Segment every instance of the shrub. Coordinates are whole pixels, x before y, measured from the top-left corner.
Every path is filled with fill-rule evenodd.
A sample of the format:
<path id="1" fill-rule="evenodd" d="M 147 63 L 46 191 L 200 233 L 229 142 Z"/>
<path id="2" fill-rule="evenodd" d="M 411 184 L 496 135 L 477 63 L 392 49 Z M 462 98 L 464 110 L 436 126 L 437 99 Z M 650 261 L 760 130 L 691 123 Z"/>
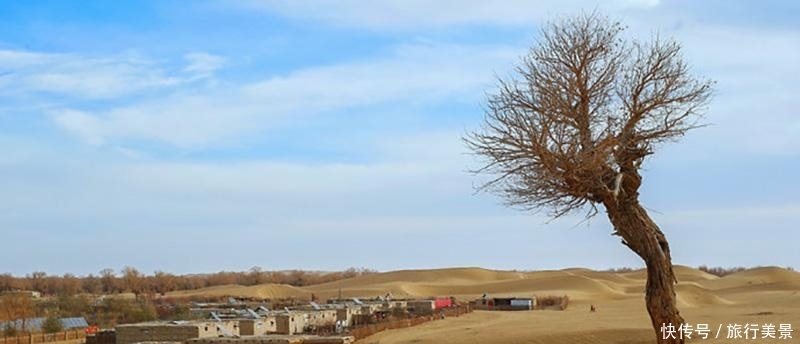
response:
<path id="1" fill-rule="evenodd" d="M 536 305 L 535 309 L 546 310 L 544 309 L 559 310 L 565 310 L 568 306 L 569 302 L 569 298 L 567 295 L 559 296 L 548 295 L 546 296 L 536 296 Z"/>
<path id="2" fill-rule="evenodd" d="M 18 331 L 16 327 L 10 322 L 7 322 L 4 327 L 3 330 L 3 335 L 6 337 L 15 337 L 18 335 Z"/>
<path id="3" fill-rule="evenodd" d="M 742 267 L 733 267 L 729 268 L 717 267 L 710 267 L 704 265 L 697 267 L 701 271 L 721 277 L 735 273 L 740 272 L 747 270 L 746 268 Z"/>
<path id="4" fill-rule="evenodd" d="M 47 316 L 42 325 L 42 331 L 46 333 L 55 333 L 63 331 L 63 325 L 60 319 L 57 315 L 53 314 Z"/>

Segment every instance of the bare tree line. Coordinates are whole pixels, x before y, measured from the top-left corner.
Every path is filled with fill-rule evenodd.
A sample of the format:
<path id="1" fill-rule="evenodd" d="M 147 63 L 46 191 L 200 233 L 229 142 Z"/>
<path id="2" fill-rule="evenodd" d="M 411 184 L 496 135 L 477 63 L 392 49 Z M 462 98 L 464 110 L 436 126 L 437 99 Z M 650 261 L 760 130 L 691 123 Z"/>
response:
<path id="1" fill-rule="evenodd" d="M 83 293 L 94 294 L 110 294 L 126 292 L 137 294 L 160 294 L 177 290 L 192 290 L 206 287 L 235 284 L 248 286 L 269 283 L 303 286 L 325 283 L 377 272 L 366 268 L 350 268 L 344 271 L 330 272 L 318 272 L 298 270 L 280 271 L 266 271 L 256 266 L 247 271 L 223 271 L 207 274 L 179 275 L 157 270 L 151 274 L 146 274 L 133 267 L 127 266 L 117 271 L 110 268 L 103 269 L 97 274 L 89 274 L 85 276 L 79 276 L 69 273 L 61 275 L 49 275 L 41 271 L 36 271 L 22 277 L 14 276 L 9 273 L 0 274 L 0 292 L 20 290 L 36 291 L 46 295 L 74 295 Z"/>

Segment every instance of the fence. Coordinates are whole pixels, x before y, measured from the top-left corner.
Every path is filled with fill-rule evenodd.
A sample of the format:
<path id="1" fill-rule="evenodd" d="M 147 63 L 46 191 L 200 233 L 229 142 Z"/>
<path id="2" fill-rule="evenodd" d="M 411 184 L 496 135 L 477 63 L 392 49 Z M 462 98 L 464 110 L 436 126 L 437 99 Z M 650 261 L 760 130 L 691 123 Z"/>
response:
<path id="1" fill-rule="evenodd" d="M 41 343 L 64 342 L 84 342 L 86 335 L 84 329 L 76 329 L 74 330 L 70 330 L 54 333 L 34 333 L 13 337 L 4 337 L 0 338 L 0 344 L 34 344 Z"/>
<path id="2" fill-rule="evenodd" d="M 399 319 L 383 322 L 359 326 L 350 330 L 348 335 L 353 336 L 357 341 L 379 332 L 387 330 L 405 328 L 419 325 L 431 321 L 448 317 L 457 317 L 472 311 L 470 307 L 450 307 L 434 311 L 436 312 L 433 315 L 423 316 L 405 319 Z"/>

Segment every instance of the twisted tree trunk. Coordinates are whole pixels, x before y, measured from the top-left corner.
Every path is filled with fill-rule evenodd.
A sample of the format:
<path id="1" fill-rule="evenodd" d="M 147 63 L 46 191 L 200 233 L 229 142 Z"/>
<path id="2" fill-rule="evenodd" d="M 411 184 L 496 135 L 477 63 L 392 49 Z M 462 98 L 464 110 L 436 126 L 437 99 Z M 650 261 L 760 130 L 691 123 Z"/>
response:
<path id="1" fill-rule="evenodd" d="M 645 293 L 646 306 L 654 329 L 658 338 L 657 343 L 664 344 L 684 343 L 682 336 L 677 330 L 684 321 L 679 312 L 676 305 L 676 295 L 674 287 L 677 281 L 673 271 L 669 247 L 666 237 L 640 204 L 635 200 L 621 204 L 606 206 L 610 220 L 614 227 L 615 234 L 623 238 L 622 242 L 644 260 L 647 268 L 647 279 Z M 664 326 L 673 325 L 675 332 L 664 332 Z"/>

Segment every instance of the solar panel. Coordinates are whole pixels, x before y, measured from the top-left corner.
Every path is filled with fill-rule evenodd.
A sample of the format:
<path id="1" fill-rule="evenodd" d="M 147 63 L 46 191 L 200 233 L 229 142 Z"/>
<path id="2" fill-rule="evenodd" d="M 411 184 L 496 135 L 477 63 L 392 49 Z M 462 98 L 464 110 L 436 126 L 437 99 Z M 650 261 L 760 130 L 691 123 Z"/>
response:
<path id="1" fill-rule="evenodd" d="M 64 329 L 84 328 L 89 326 L 84 317 L 72 317 L 70 318 L 61 318 L 60 320 Z M 45 316 L 44 317 L 34 318 L 25 319 L 25 329 L 31 331 L 41 331 L 46 320 Z M 13 327 L 18 329 L 22 329 L 23 320 L 18 319 L 17 320 L 9 322 L 0 323 L 0 328 Z"/>
<path id="2" fill-rule="evenodd" d="M 247 313 L 254 319 L 259 319 L 260 317 L 260 315 L 251 309 L 247 308 L 249 309 L 246 309 Z"/>
<path id="3" fill-rule="evenodd" d="M 33 318 L 31 319 L 27 319 L 25 325 L 28 330 L 32 330 L 41 331 L 42 328 L 44 323 L 45 318 Z"/>
<path id="4" fill-rule="evenodd" d="M 64 329 L 82 328 L 90 326 L 89 325 L 84 317 L 71 317 L 69 318 L 63 318 L 61 319 Z"/>

